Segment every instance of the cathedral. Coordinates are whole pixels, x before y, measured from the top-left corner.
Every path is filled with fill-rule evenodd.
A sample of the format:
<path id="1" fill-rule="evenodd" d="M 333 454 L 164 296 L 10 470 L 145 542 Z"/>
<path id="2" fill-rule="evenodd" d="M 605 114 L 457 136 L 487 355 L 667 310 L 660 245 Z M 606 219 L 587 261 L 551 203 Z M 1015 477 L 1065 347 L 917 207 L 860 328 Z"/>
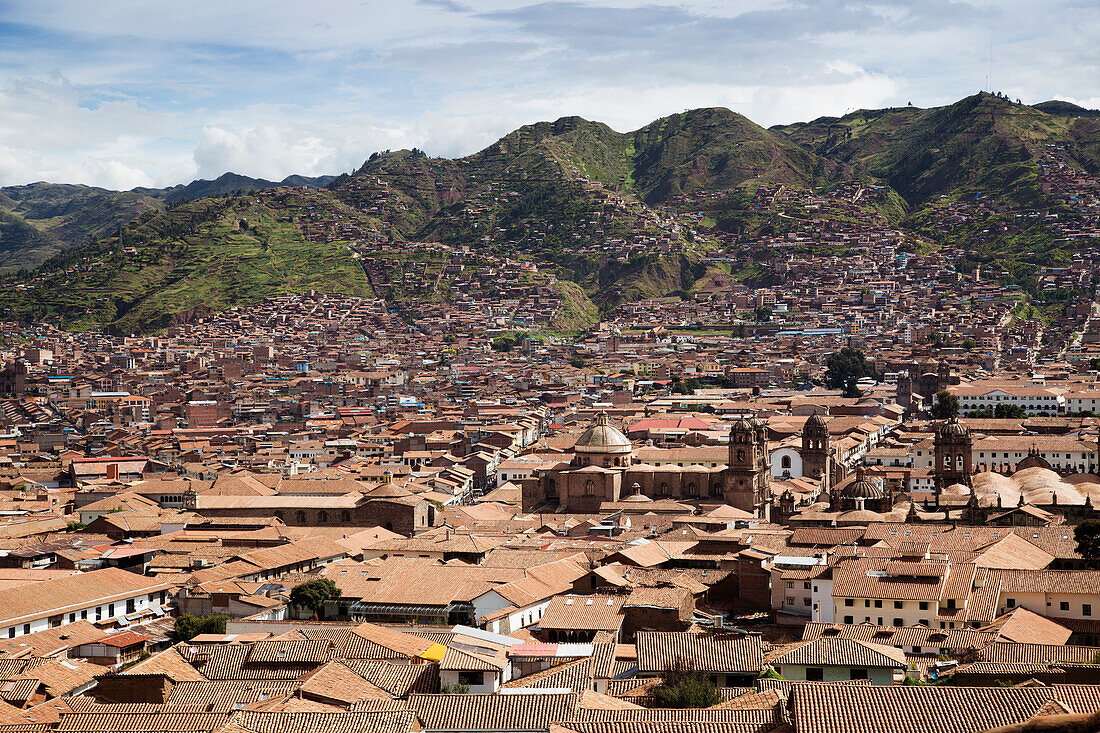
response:
<path id="1" fill-rule="evenodd" d="M 600 413 L 595 424 L 584 432 L 575 443 L 573 460 L 523 482 L 523 506 L 527 511 L 544 504 L 557 505 L 569 513 L 598 513 L 603 503 L 620 501 L 637 492 L 653 499 L 705 500 L 724 503 L 763 518 L 769 517 L 771 498 L 768 435 L 766 425 L 755 417 L 738 419 L 730 429 L 728 462 L 726 466 L 710 467 L 696 464 L 685 466 L 653 466 L 636 461 L 630 440 L 609 422 L 606 413 Z M 817 446 L 807 457 L 813 470 L 823 477 L 828 471 L 828 431 L 816 427 L 810 431 Z"/>

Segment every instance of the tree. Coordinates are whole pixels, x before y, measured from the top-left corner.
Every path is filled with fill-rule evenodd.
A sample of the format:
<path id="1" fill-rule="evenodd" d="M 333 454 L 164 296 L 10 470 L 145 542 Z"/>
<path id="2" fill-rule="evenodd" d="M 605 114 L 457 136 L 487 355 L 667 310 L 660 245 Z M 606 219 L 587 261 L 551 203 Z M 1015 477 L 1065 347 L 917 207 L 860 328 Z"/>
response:
<path id="1" fill-rule="evenodd" d="M 758 322 L 766 322 L 771 320 L 773 313 L 772 309 L 766 306 L 760 306 L 754 309 L 754 320 Z"/>
<path id="2" fill-rule="evenodd" d="M 977 345 L 973 338 L 967 337 L 962 343 L 963 348 L 968 351 L 972 350 Z"/>
<path id="3" fill-rule="evenodd" d="M 1005 419 L 1022 419 L 1026 417 L 1026 410 L 1021 406 L 1016 404 L 1006 403 L 1000 403 L 995 406 L 994 413 L 994 418 Z"/>
<path id="4" fill-rule="evenodd" d="M 327 578 L 315 578 L 297 586 L 291 591 L 290 598 L 292 605 L 308 608 L 318 615 L 323 608 L 326 601 L 340 598 L 341 592 L 334 582 Z"/>
<path id="5" fill-rule="evenodd" d="M 225 634 L 226 629 L 227 615 L 215 615 L 203 617 L 197 617 L 190 614 L 183 614 L 176 619 L 171 636 L 174 641 L 189 641 L 200 634 Z"/>
<path id="6" fill-rule="evenodd" d="M 828 389 L 844 389 L 850 380 L 855 381 L 865 377 L 878 378 L 873 366 L 867 362 L 864 354 L 861 350 L 850 347 L 844 347 L 838 352 L 832 354 L 827 358 L 825 378 Z"/>
<path id="7" fill-rule="evenodd" d="M 931 411 L 934 418 L 939 419 L 949 419 L 957 416 L 959 411 L 959 400 L 955 395 L 945 390 L 936 393 L 936 399 Z"/>
<path id="8" fill-rule="evenodd" d="M 1076 526 L 1074 533 L 1074 537 L 1077 543 L 1076 552 L 1088 560 L 1100 560 L 1100 519 L 1087 519 Z"/>
<path id="9" fill-rule="evenodd" d="M 712 706 L 722 702 L 722 698 L 714 684 L 710 682 L 705 674 L 695 669 L 694 663 L 678 656 L 672 662 L 663 672 L 661 685 L 654 690 L 653 699 L 656 707 L 669 708 L 703 708 Z"/>

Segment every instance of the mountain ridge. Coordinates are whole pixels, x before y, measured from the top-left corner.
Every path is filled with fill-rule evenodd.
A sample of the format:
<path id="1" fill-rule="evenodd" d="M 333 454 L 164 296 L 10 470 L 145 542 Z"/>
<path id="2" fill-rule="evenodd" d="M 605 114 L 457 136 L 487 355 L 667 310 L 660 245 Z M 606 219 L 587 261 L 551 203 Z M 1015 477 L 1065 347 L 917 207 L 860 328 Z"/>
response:
<path id="1" fill-rule="evenodd" d="M 312 267 L 314 260 L 338 262 L 341 274 L 330 285 L 344 292 L 370 292 L 361 267 L 348 268 L 349 258 L 366 264 L 378 249 L 431 241 L 456 250 L 537 261 L 542 269 L 581 287 L 571 292 L 589 319 L 593 303 L 609 307 L 622 300 L 690 293 L 697 283 L 730 276 L 707 262 L 716 250 L 750 246 L 757 237 L 784 237 L 807 221 L 834 216 L 840 225 L 857 217 L 908 230 L 931 247 L 937 240 L 986 232 L 974 255 L 986 263 L 1000 254 L 1036 258 L 1024 239 L 1003 221 L 1005 211 L 1030 209 L 1077 215 L 1039 176 L 1043 164 L 1100 170 L 1100 119 L 1058 115 L 983 92 L 942 107 L 865 110 L 767 129 L 726 108 L 703 108 L 665 116 L 633 131 L 618 133 L 606 124 L 574 116 L 525 125 L 462 159 L 435 158 L 415 149 L 372 154 L 356 171 L 330 179 L 292 179 L 315 188 L 260 187 L 261 196 L 236 195 L 266 181 L 227 174 L 213 181 L 193 182 L 191 192 L 219 189 L 218 196 L 168 202 L 147 197 L 147 209 L 99 239 L 61 251 L 34 273 L 35 285 L 9 298 L 8 313 L 64 318 L 68 322 L 136 330 L 162 328 L 166 317 L 199 306 L 226 308 L 299 286 L 331 287 Z M 786 206 L 784 190 L 823 196 L 836 191 L 844 203 L 829 213 Z M 941 207 L 983 202 L 964 229 L 940 230 Z M 220 200 L 227 206 L 215 221 L 191 222 L 172 213 L 175 207 L 202 208 Z M 253 263 L 266 274 L 257 280 L 244 269 L 214 267 L 210 258 L 219 253 Z M 392 288 L 395 298 L 447 298 L 450 289 L 439 274 L 430 294 Z M 737 277 L 775 283 L 775 273 L 752 261 Z M 33 227 L 15 211 L 0 226 L 34 239 Z M 1024 276 L 1035 266 L 1021 260 L 1004 270 Z M 1056 247 L 1052 233 L 1036 224 L 1045 249 Z M 0 215 L 17 201 L 0 188 Z M 135 282 L 172 296 L 137 292 Z M 280 271 L 308 273 L 277 282 Z M 981 226 L 999 216 L 996 228 Z"/>

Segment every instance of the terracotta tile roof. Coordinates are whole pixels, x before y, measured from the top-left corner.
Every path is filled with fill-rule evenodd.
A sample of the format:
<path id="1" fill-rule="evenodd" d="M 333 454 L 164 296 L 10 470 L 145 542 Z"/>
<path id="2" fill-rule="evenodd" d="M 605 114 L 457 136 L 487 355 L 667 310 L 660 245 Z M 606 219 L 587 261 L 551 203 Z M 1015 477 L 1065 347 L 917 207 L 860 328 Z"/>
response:
<path id="1" fill-rule="evenodd" d="M 20 587 L 0 589 L 0 626 L 8 626 L 65 612 L 125 599 L 145 593 L 152 593 L 172 588 L 171 584 L 116 568 L 107 568 L 99 570 L 35 583 L 33 594 Z"/>
<path id="2" fill-rule="evenodd" d="M 192 681 L 205 681 L 207 678 L 193 667 L 189 662 L 182 657 L 176 648 L 170 648 L 125 670 L 120 674 L 127 675 L 143 675 L 162 674 L 175 682 Z"/>
<path id="3" fill-rule="evenodd" d="M 1039 663 L 1062 662 L 1088 663 L 1100 653 L 1100 647 L 1060 645 L 1028 644 L 997 642 L 986 647 L 979 652 L 980 661 L 1002 663 Z"/>
<path id="4" fill-rule="evenodd" d="M 477 694 L 455 695 L 411 695 L 408 706 L 415 712 L 425 731 L 545 731 L 550 721 L 570 719 L 577 710 L 578 695 L 572 694 L 549 694 Z"/>
<path id="5" fill-rule="evenodd" d="M 639 631 L 636 640 L 638 670 L 648 674 L 659 674 L 679 658 L 693 663 L 698 670 L 713 673 L 758 674 L 763 667 L 764 661 L 760 636 L 731 633 L 714 634 L 663 632 L 643 632 Z"/>
<path id="6" fill-rule="evenodd" d="M 1064 685 L 1019 688 L 961 687 L 858 686 L 805 683 L 792 687 L 790 708 L 798 733 L 964 733 L 972 733 L 1028 720 L 1048 701 L 1055 700 L 1068 704 L 1073 710 L 1094 710 L 1100 708 L 1100 686 Z"/>
<path id="7" fill-rule="evenodd" d="M 273 712 L 243 712 L 233 715 L 233 722 L 239 729 L 253 733 L 398 733 L 411 730 L 415 721 L 413 712 L 409 711 L 348 712 L 326 713 L 311 712 L 295 713 Z"/>
<path id="8" fill-rule="evenodd" d="M 506 682 L 504 688 L 548 688 L 569 689 L 574 692 L 583 692 L 592 688 L 592 658 L 583 658 L 554 666 L 536 673 Z"/>
<path id="9" fill-rule="evenodd" d="M 187 733 L 219 730 L 230 720 L 227 713 L 163 712 L 135 713 L 93 713 L 76 712 L 62 716 L 57 731 L 78 731 L 92 733 L 120 733 L 124 731 L 131 733 Z"/>
<path id="10" fill-rule="evenodd" d="M 787 652 L 770 660 L 769 663 L 774 666 L 796 665 L 862 667 L 883 667 L 903 670 L 906 666 L 905 654 L 895 647 L 859 640 L 824 636 L 815 640 L 806 642 Z"/>
<path id="11" fill-rule="evenodd" d="M 241 681 L 180 681 L 173 686 L 165 703 L 166 707 L 178 709 L 188 707 L 208 712 L 231 712 L 241 703 L 250 703 L 290 694 L 300 686 L 300 682 L 293 680 L 281 680 Z"/>
<path id="12" fill-rule="evenodd" d="M 432 664 L 397 664 L 382 660 L 358 660 L 344 659 L 340 661 L 354 673 L 396 698 L 404 698 L 413 693 L 431 694 L 438 693 L 440 685 L 438 667 Z"/>
<path id="13" fill-rule="evenodd" d="M 599 630 L 615 631 L 622 625 L 621 610 L 626 600 L 626 596 L 592 595 L 588 596 L 570 595 L 559 595 L 551 599 L 539 623 L 540 629 Z"/>

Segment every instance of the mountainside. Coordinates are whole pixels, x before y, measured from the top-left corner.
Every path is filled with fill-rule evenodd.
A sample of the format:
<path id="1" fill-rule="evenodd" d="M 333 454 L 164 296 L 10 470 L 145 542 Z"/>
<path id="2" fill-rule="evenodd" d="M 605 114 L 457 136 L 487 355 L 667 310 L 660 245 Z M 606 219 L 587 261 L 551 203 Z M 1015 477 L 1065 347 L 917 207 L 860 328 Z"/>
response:
<path id="1" fill-rule="evenodd" d="M 33 268 L 55 254 L 116 232 L 119 226 L 148 211 L 163 209 L 163 203 L 153 196 L 135 192 L 117 192 L 81 185 L 36 183 L 27 185 L 0 188 L 0 270 Z"/>
<path id="2" fill-rule="evenodd" d="M 853 112 L 841 118 L 824 118 L 808 123 L 776 128 L 810 151 L 852 166 L 857 171 L 882 179 L 900 193 L 915 211 L 941 195 L 956 199 L 968 197 L 990 197 L 1010 207 L 1036 206 L 1046 199 L 1038 182 L 1040 148 L 1051 144 L 1064 146 L 1069 157 L 1098 161 L 1094 126 L 1088 118 L 1067 117 L 1022 104 L 982 92 L 945 107 L 925 109 L 905 108 Z M 1063 103 L 1046 103 L 1046 108 L 1056 112 L 1071 111 Z"/>
<path id="3" fill-rule="evenodd" d="M 353 253 L 343 245 L 307 239 L 293 217 L 309 215 L 322 207 L 339 207 L 329 196 L 287 190 L 270 200 L 252 196 L 204 199 L 181 203 L 160 212 L 149 212 L 121 229 L 119 234 L 64 254 L 47 263 L 33 280 L 0 293 L 0 307 L 25 320 L 60 319 L 72 328 L 109 324 L 116 332 L 125 333 L 161 329 L 174 318 L 187 318 L 190 313 L 216 311 L 283 293 L 314 289 L 358 295 L 371 295 L 370 286 Z M 336 215 L 353 214 L 340 208 Z"/>
<path id="4" fill-rule="evenodd" d="M 760 127 L 744 117 L 721 107 L 695 110 L 660 119 L 631 134 L 634 188 L 647 203 L 655 203 L 700 190 L 723 191 L 747 184 L 747 190 L 754 191 L 759 185 L 788 185 L 804 187 L 812 185 L 818 177 L 841 175 L 841 169 L 778 134 Z"/>
<path id="5" fill-rule="evenodd" d="M 946 244 L 964 248 L 960 270 L 993 263 L 1002 275 L 1024 286 L 1039 266 L 1068 261 L 1074 234 L 1091 211 L 1090 176 L 1100 172 L 1100 118 L 1065 102 L 1028 106 L 982 92 L 945 107 L 869 110 L 766 129 L 727 109 L 708 108 L 667 116 L 625 134 L 575 116 L 523 126 L 477 153 L 455 160 L 431 157 L 416 149 L 373 154 L 355 173 L 313 179 L 291 176 L 280 183 L 231 175 L 167 189 L 126 192 L 44 184 L 0 190 L 0 261 L 0 265 L 57 254 L 27 280 L 12 279 L 0 308 L 22 318 L 59 317 L 72 326 L 106 325 L 123 331 L 156 329 L 196 308 L 220 309 L 303 287 L 360 294 L 376 292 L 398 309 L 411 302 L 436 303 L 456 297 L 452 284 L 470 288 L 474 270 L 510 260 L 550 279 L 527 278 L 527 284 L 567 294 L 570 326 L 594 321 L 597 310 L 627 300 L 712 291 L 718 281 L 778 285 L 784 279 L 772 263 L 789 254 L 810 253 L 842 256 L 859 242 L 896 239 L 911 253 Z M 450 264 L 456 258 L 481 258 L 479 266 Z"/>
<path id="6" fill-rule="evenodd" d="M 227 173 L 213 181 L 202 180 L 163 189 L 141 188 L 121 192 L 82 185 L 38 183 L 0 188 L 0 272 L 21 269 L 32 269 L 54 255 L 117 232 L 120 226 L 149 211 L 163 209 L 165 205 L 181 201 L 284 186 L 305 186 L 321 188 L 333 181 L 333 176 L 316 177 L 289 176 L 280 183 Z"/>
<path id="7" fill-rule="evenodd" d="M 302 186 L 322 189 L 334 180 L 335 176 L 308 177 L 297 175 L 288 176 L 279 182 L 239 175 L 232 172 L 228 172 L 214 180 L 198 179 L 187 184 L 174 186 L 163 189 L 134 189 L 134 193 L 143 193 L 168 203 L 214 196 L 219 196 L 285 186 Z"/>

